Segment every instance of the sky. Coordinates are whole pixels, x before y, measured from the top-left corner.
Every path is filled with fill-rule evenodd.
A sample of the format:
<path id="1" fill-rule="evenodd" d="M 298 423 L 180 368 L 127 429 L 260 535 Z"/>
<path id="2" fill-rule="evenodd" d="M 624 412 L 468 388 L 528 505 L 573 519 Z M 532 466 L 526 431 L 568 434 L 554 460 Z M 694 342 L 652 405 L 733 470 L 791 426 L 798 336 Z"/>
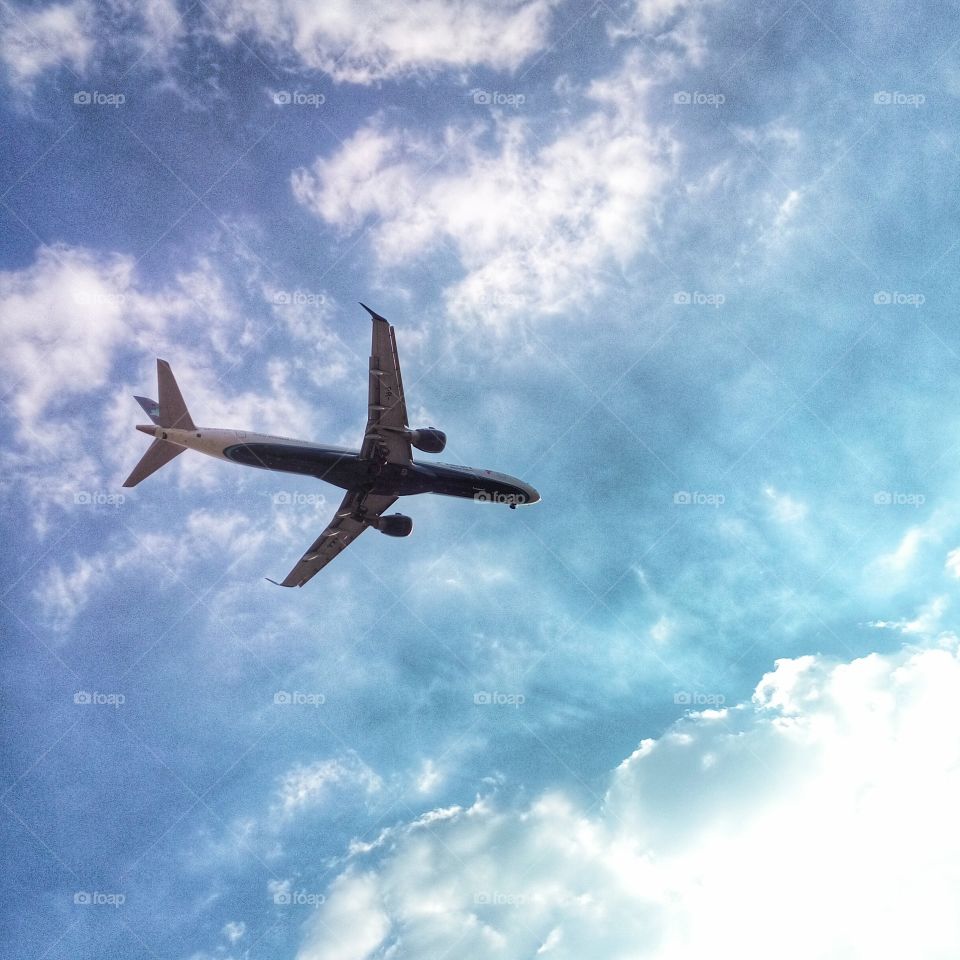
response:
<path id="1" fill-rule="evenodd" d="M 960 14 L 949 4 L 611 0 L 337 2 L 5 0 L 0 5 L 0 492 L 3 498 L 0 952 L 9 957 L 338 960 L 440 958 L 920 957 L 960 956 L 960 666 L 956 615 L 960 568 L 960 251 L 956 187 L 960 157 Z M 400 503 L 416 527 L 403 541 L 368 533 L 300 591 L 273 588 L 326 524 L 341 494 L 318 480 L 242 468 L 189 452 L 133 490 L 121 484 L 147 446 L 134 394 L 155 395 L 157 356 L 170 361 L 195 422 L 357 447 L 364 427 L 370 326 L 361 299 L 395 324 L 412 426 L 437 425 L 449 438 L 442 460 L 508 472 L 537 487 L 543 501 L 520 510 L 426 495 Z"/>

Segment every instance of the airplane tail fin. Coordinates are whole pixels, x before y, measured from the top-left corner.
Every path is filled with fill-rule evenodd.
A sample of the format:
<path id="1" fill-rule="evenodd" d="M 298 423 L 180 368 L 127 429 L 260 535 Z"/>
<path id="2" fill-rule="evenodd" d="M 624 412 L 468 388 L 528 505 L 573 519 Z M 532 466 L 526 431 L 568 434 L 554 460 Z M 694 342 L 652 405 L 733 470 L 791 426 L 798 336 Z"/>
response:
<path id="1" fill-rule="evenodd" d="M 158 358 L 157 363 L 159 402 L 140 396 L 134 397 L 156 426 L 192 430 L 196 429 L 187 408 L 168 362 Z M 183 452 L 187 448 L 163 439 L 155 439 L 124 483 L 123 487 L 133 487 Z M 138 427 L 142 432 L 153 433 L 149 428 Z"/>
<path id="2" fill-rule="evenodd" d="M 189 430 L 196 430 L 194 425 L 168 362 L 158 358 L 157 362 L 159 399 L 157 424 L 162 427 L 177 428 Z"/>

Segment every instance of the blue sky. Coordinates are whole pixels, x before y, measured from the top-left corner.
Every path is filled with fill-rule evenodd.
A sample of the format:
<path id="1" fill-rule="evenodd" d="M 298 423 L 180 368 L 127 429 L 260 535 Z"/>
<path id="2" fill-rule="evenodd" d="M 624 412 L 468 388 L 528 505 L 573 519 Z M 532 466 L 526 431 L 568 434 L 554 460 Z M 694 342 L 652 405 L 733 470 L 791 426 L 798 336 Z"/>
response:
<path id="1" fill-rule="evenodd" d="M 3 460 L 3 955 L 28 957 L 331 958 L 740 955 L 956 957 L 959 670 L 954 615 L 960 567 L 957 179 L 960 16 L 948 4 L 565 2 L 327 4 L 64 2 L 0 7 L 0 294 Z M 369 325 L 361 299 L 395 323 L 411 418 L 447 431 L 446 460 L 510 472 L 535 485 L 544 501 L 517 512 L 427 496 L 402 505 L 417 527 L 407 541 L 368 534 L 301 591 L 278 591 L 262 578 L 282 576 L 324 526 L 339 494 L 325 485 L 186 455 L 132 491 L 120 486 L 145 447 L 133 394 L 154 394 L 156 357 L 170 360 L 195 421 L 357 446 L 364 426 Z"/>

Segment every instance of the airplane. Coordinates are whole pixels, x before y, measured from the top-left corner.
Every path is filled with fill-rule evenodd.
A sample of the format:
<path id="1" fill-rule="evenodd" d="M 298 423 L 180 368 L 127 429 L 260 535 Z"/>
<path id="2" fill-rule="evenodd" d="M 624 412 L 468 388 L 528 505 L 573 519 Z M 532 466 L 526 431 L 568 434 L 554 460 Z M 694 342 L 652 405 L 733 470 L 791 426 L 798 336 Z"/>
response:
<path id="1" fill-rule="evenodd" d="M 269 581 L 283 587 L 302 587 L 370 526 L 391 537 L 409 537 L 414 526 L 411 518 L 399 513 L 383 515 L 402 496 L 430 493 L 503 504 L 513 507 L 537 503 L 541 497 L 533 487 L 514 477 L 494 471 L 436 462 L 414 461 L 412 448 L 432 455 L 444 451 L 447 436 L 435 427 L 409 428 L 394 327 L 387 320 L 362 303 L 373 323 L 368 390 L 368 417 L 360 451 L 246 431 L 197 427 L 192 421 L 168 361 L 157 359 L 159 401 L 134 396 L 153 423 L 136 425 L 136 429 L 155 439 L 122 486 L 134 487 L 187 449 L 248 466 L 316 477 L 347 491 L 332 520 L 282 582 Z"/>

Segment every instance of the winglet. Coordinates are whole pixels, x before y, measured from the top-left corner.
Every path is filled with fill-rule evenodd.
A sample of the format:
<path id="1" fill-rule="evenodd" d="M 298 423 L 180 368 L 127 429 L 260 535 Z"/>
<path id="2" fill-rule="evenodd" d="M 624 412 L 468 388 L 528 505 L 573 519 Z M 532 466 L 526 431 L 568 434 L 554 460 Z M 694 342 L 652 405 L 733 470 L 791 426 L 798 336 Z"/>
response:
<path id="1" fill-rule="evenodd" d="M 370 308 L 361 302 L 359 305 L 363 307 L 370 315 L 372 319 L 387 322 L 386 319 L 378 314 Z"/>
<path id="2" fill-rule="evenodd" d="M 283 584 L 271 579 L 272 578 L 265 578 L 267 577 L 263 578 L 272 584 L 279 586 L 288 586 L 284 584 Z"/>

